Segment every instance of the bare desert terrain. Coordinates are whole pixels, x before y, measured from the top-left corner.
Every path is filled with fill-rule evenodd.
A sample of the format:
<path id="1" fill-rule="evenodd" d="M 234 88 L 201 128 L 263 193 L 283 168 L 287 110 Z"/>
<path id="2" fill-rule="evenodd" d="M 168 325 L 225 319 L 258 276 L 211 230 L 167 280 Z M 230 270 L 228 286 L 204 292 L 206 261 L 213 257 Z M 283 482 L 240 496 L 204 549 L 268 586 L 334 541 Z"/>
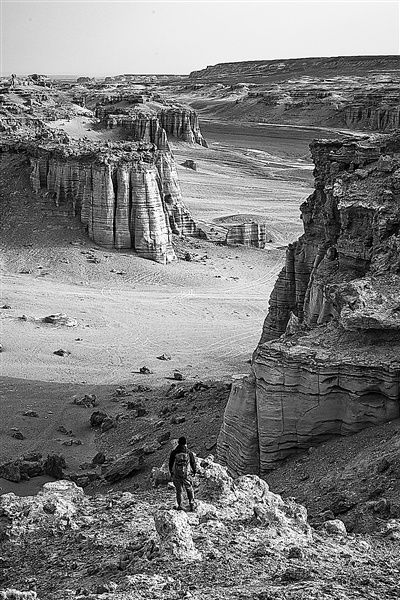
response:
<path id="1" fill-rule="evenodd" d="M 209 140 L 209 149 L 175 140 L 173 146 L 184 200 L 196 220 L 216 242 L 193 238 L 175 239 L 178 260 L 166 266 L 139 258 L 132 252 L 100 248 L 88 239 L 80 223 L 57 217 L 43 217 L 38 210 L 38 197 L 29 191 L 29 183 L 11 163 L 3 174 L 2 205 L 3 214 L 1 290 L 1 304 L 12 308 L 0 310 L 3 351 L 1 357 L 3 406 L 13 403 L 14 410 L 6 410 L 1 425 L 1 457 L 5 459 L 24 450 L 42 449 L 57 448 L 55 432 L 61 421 L 76 431 L 76 411 L 71 410 L 71 397 L 78 393 L 90 393 L 120 385 L 141 384 L 161 386 L 169 383 L 176 369 L 188 380 L 216 379 L 230 381 L 234 377 L 249 371 L 248 361 L 259 337 L 271 290 L 284 261 L 285 246 L 300 234 L 299 206 L 311 190 L 311 164 L 308 155 L 309 130 L 277 131 L 208 122 L 205 127 Z M 225 223 L 248 219 L 266 220 L 273 242 L 265 249 L 220 245 L 226 234 Z M 94 134 L 87 119 L 82 118 L 55 124 L 64 125 L 69 135 Z M 77 322 L 72 328 L 41 323 L 42 318 L 53 313 L 65 313 Z M 84 451 L 70 448 L 62 450 L 78 460 L 94 451 L 90 435 L 82 430 L 80 437 L 86 439 Z M 23 429 L 26 440 L 20 442 L 9 436 L 12 426 Z M 23 412 L 31 408 L 39 412 L 39 419 L 23 418 Z M 197 171 L 181 166 L 187 158 L 196 161 Z M 154 373 L 145 375 L 138 372 L 145 365 Z M 54 355 L 59 348 L 70 352 L 65 356 Z M 164 353 L 170 354 L 171 361 L 157 360 Z M 188 252 L 192 260 L 182 260 Z"/>

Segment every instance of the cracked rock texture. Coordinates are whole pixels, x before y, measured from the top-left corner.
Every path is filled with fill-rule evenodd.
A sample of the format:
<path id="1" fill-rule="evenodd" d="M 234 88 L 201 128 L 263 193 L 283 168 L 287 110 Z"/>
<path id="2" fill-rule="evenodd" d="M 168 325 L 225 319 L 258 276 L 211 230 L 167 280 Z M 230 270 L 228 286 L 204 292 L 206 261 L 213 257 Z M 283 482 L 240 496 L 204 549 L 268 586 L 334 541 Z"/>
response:
<path id="1" fill-rule="evenodd" d="M 196 225 L 182 200 L 175 163 L 171 154 L 157 149 L 152 145 L 125 142 L 103 145 L 85 142 L 72 142 L 67 139 L 63 144 L 56 140 L 21 143 L 3 143 L 2 151 L 25 153 L 29 158 L 31 166 L 31 180 L 34 190 L 41 195 L 43 212 L 68 217 L 78 216 L 87 227 L 89 237 L 102 246 L 119 248 L 133 248 L 140 256 L 159 262 L 167 263 L 176 258 L 172 243 L 172 234 L 183 235 L 196 233 Z"/>
<path id="2" fill-rule="evenodd" d="M 234 384 L 226 409 L 218 443 L 218 458 L 235 474 L 249 472 L 265 474 L 282 458 L 335 434 L 350 434 L 369 425 L 399 417 L 400 341 L 400 135 L 393 134 L 358 140 L 316 141 L 311 146 L 315 167 L 315 191 L 301 207 L 305 234 L 288 248 L 285 266 L 279 276 L 270 298 L 270 306 L 259 344 L 253 356 L 251 376 Z"/>

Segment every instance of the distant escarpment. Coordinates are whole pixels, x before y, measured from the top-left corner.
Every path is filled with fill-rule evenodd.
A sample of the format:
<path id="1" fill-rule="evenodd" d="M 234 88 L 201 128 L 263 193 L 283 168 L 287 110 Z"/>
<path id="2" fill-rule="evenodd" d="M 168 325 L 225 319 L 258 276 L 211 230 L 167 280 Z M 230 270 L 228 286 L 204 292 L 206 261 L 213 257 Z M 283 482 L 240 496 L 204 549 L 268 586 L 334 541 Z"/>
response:
<path id="1" fill-rule="evenodd" d="M 193 106 L 198 106 L 207 117 L 236 120 L 318 126 L 387 132 L 399 128 L 400 114 L 399 88 L 400 82 L 400 56 L 367 56 L 362 57 L 343 57 L 291 59 L 268 61 L 254 61 L 218 64 L 190 74 L 192 85 L 188 87 L 193 97 Z M 200 100 L 205 94 L 208 86 L 212 98 L 219 101 L 204 107 Z"/>
<path id="2" fill-rule="evenodd" d="M 208 66 L 204 69 L 190 73 L 190 79 L 196 80 L 229 81 L 236 77 L 236 81 L 252 81 L 259 82 L 273 77 L 277 80 L 295 76 L 307 75 L 311 77 L 324 77 L 335 76 L 339 73 L 350 76 L 363 75 L 372 71 L 379 72 L 395 71 L 399 69 L 400 59 L 397 55 L 380 56 L 346 56 L 264 60 L 223 63 Z"/>
<path id="3" fill-rule="evenodd" d="M 311 146 L 315 167 L 315 191 L 301 207 L 305 234 L 288 248 L 285 266 L 279 276 L 270 299 L 270 306 L 260 342 L 253 356 L 251 375 L 234 385 L 226 409 L 218 443 L 218 457 L 233 473 L 252 472 L 265 474 L 281 459 L 336 434 L 346 435 L 370 425 L 399 417 L 400 402 L 400 134 L 352 140 L 315 141 Z"/>
<path id="4" fill-rule="evenodd" d="M 207 147 L 207 144 L 201 133 L 198 118 L 195 111 L 185 107 L 154 107 L 148 104 L 121 108 L 118 104 L 108 104 L 96 106 L 95 113 L 105 127 L 112 129 L 120 126 L 129 138 L 136 141 L 147 141 L 155 144 L 161 149 L 168 149 L 168 136 L 190 143 Z"/>
<path id="5" fill-rule="evenodd" d="M 55 139 L 15 142 L 3 139 L 1 147 L 2 153 L 13 152 L 24 153 L 29 159 L 31 166 L 31 180 L 34 190 L 42 196 L 44 210 L 66 216 L 78 216 L 87 227 L 89 237 L 101 246 L 119 248 L 132 248 L 142 257 L 165 263 L 175 259 L 171 235 L 193 234 L 197 228 L 182 200 L 174 159 L 170 153 L 159 150 L 153 145 L 128 142 L 101 144 L 85 142 L 73 142 L 64 136 L 62 141 Z"/>

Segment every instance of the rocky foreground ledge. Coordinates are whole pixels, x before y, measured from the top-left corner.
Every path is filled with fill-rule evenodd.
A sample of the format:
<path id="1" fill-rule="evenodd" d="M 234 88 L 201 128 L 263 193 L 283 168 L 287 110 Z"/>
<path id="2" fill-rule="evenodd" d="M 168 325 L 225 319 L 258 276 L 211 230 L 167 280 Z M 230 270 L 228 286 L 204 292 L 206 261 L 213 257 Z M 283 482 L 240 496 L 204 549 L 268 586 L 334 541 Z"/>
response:
<path id="1" fill-rule="evenodd" d="M 270 306 L 260 342 L 253 356 L 252 376 L 235 384 L 228 402 L 218 443 L 218 457 L 235 475 L 248 472 L 266 474 L 281 459 L 336 434 L 348 434 L 399 416 L 400 338 L 400 134 L 353 140 L 316 141 L 311 146 L 315 167 L 315 191 L 301 207 L 305 234 L 288 247 L 285 266 L 280 274 L 270 298 Z"/>
<path id="2" fill-rule="evenodd" d="M 393 572 L 395 561 L 391 554 L 398 544 L 395 523 L 383 533 L 390 547 L 382 552 L 382 540 L 375 549 L 373 540 L 367 541 L 359 536 L 348 536 L 342 521 L 321 519 L 318 531 L 308 526 L 306 509 L 290 499 L 285 500 L 270 491 L 266 482 L 253 475 L 232 479 L 224 468 L 209 458 L 199 459 L 196 480 L 197 509 L 195 513 L 173 511 L 173 492 L 167 488 L 137 492 L 110 492 L 105 495 L 88 496 L 72 482 L 63 480 L 46 484 L 37 496 L 19 498 L 12 493 L 0 496 L 0 523 L 2 582 L 1 599 L 81 600 L 102 597 L 110 600 L 163 599 L 177 600 L 181 598 L 204 599 L 297 599 L 353 598 L 354 587 L 362 598 L 390 597 L 397 589 Z M 380 578 L 372 579 L 377 572 Z"/>
<path id="3" fill-rule="evenodd" d="M 5 161 L 16 154 L 21 155 L 21 169 L 27 169 L 30 162 L 32 188 L 40 195 L 41 207 L 45 213 L 68 217 L 78 216 L 87 227 L 89 237 L 103 247 L 132 248 L 141 256 L 159 262 L 167 263 L 176 258 L 172 245 L 172 233 L 179 236 L 196 233 L 196 226 L 182 199 L 175 163 L 171 153 L 159 149 L 152 144 L 130 142 L 100 143 L 85 141 L 73 141 L 66 136 L 52 135 L 47 139 L 43 136 L 28 140 L 21 140 L 16 137 L 3 135 L 0 148 L 0 159 Z"/>

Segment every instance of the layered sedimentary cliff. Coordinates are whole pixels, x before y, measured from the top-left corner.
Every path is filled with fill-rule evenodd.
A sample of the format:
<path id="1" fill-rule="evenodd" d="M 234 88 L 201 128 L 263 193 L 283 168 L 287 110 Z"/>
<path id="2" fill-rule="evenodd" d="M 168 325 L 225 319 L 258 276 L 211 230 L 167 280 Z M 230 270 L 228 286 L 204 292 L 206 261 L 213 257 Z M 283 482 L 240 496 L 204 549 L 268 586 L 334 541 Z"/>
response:
<path id="1" fill-rule="evenodd" d="M 399 100 L 400 68 L 400 57 L 395 56 L 334 57 L 227 63 L 218 64 L 190 74 L 190 94 L 195 99 L 204 97 L 208 87 L 210 96 L 219 101 L 201 110 L 205 116 L 221 119 L 320 126 L 389 132 L 399 127 L 400 104 Z"/>
<path id="2" fill-rule="evenodd" d="M 385 94 L 368 94 L 364 97 L 357 97 L 345 108 L 344 115 L 344 119 L 347 126 L 352 129 L 367 129 L 379 131 L 386 131 L 398 129 L 400 126 L 400 105 L 399 101 L 398 86 L 394 92 Z"/>
<path id="3" fill-rule="evenodd" d="M 252 223 L 244 223 L 230 226 L 226 236 L 226 241 L 227 245 L 242 244 L 240 245 L 252 246 L 264 249 L 266 244 L 272 241 L 272 237 L 268 231 L 265 223 L 250 222 Z"/>
<path id="4" fill-rule="evenodd" d="M 182 140 L 187 142 L 194 143 L 207 147 L 207 144 L 201 133 L 197 113 L 193 110 L 177 107 L 168 107 L 158 112 L 158 117 L 162 126 L 168 135 Z"/>
<path id="5" fill-rule="evenodd" d="M 144 141 L 156 144 L 159 149 L 168 149 L 168 136 L 187 142 L 207 147 L 207 144 L 201 133 L 197 115 L 195 111 L 184 107 L 160 107 L 147 104 L 145 110 L 141 105 L 136 107 L 122 108 L 112 104 L 96 106 L 95 114 L 109 130 L 119 126 L 131 140 Z"/>
<path id="6" fill-rule="evenodd" d="M 133 248 L 140 256 L 160 262 L 169 262 L 175 258 L 172 242 L 172 233 L 179 235 L 194 233 L 196 226 L 182 200 L 174 161 L 170 153 L 157 150 L 153 145 L 122 143 L 104 145 L 74 142 L 66 139 L 61 144 L 59 140 L 49 139 L 48 141 L 15 143 L 3 141 L 2 152 L 23 152 L 30 158 L 32 187 L 41 194 L 47 211 L 68 216 L 78 216 L 87 227 L 90 238 L 103 247 Z"/>
<path id="7" fill-rule="evenodd" d="M 266 473 L 279 460 L 333 434 L 348 434 L 367 426 L 399 416 L 400 338 L 400 138 L 398 134 L 353 141 L 318 141 L 310 145 L 315 164 L 315 191 L 301 207 L 305 234 L 288 248 L 285 267 L 280 274 L 270 299 L 270 308 L 259 344 L 253 356 L 251 376 L 234 386 L 226 410 L 218 444 L 218 456 L 234 473 L 249 472 Z"/>

